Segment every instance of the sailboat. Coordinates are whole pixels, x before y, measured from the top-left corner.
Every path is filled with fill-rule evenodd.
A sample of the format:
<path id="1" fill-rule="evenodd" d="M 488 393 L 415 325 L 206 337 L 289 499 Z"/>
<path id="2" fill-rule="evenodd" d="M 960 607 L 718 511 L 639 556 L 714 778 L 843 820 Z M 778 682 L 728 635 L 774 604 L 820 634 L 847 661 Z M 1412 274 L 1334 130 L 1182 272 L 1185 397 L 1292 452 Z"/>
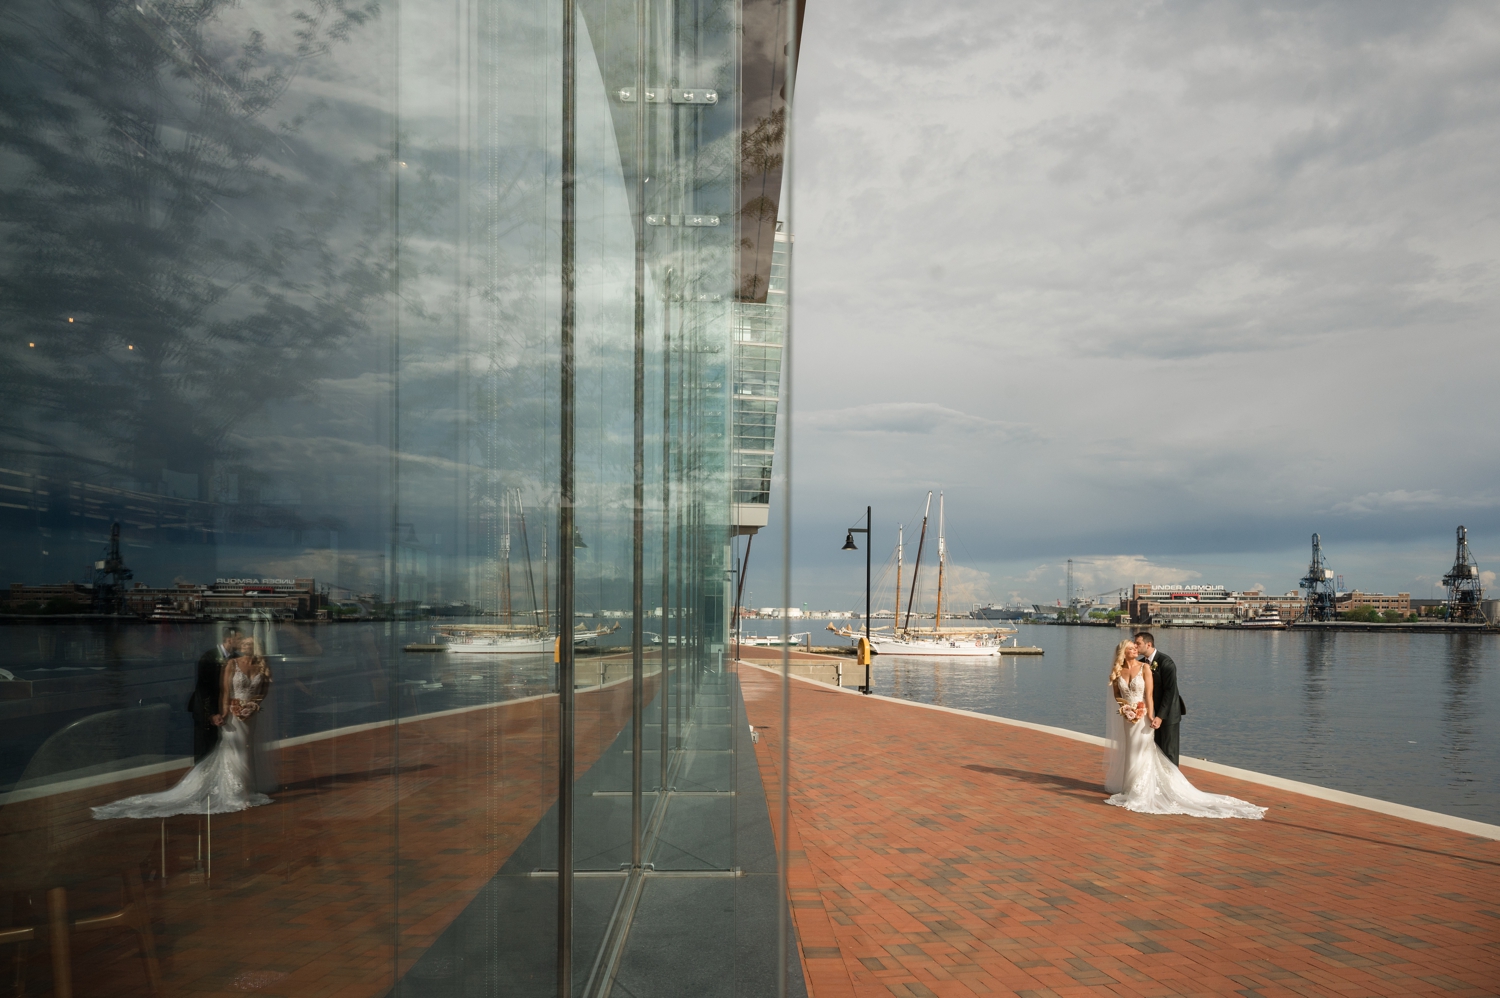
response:
<path id="1" fill-rule="evenodd" d="M 503 499 L 499 565 L 501 588 L 500 614 L 506 619 L 502 624 L 445 624 L 436 626 L 434 630 L 448 652 L 458 654 L 539 654 L 553 651 L 555 641 L 547 626 L 550 615 L 545 604 L 546 541 L 544 536 L 543 604 L 538 605 L 524 506 L 519 489 L 506 491 Z M 513 530 L 513 514 L 519 527 L 525 559 L 525 572 L 531 605 L 530 613 L 517 615 L 512 598 L 511 573 Z M 617 622 L 612 626 L 603 625 L 594 627 L 578 623 L 574 628 L 573 643 L 576 648 L 589 648 L 597 646 L 601 638 L 619 629 Z"/>
<path id="2" fill-rule="evenodd" d="M 871 651 L 881 655 L 981 659 L 999 658 L 1004 639 L 1017 633 L 1015 629 L 1002 626 L 974 627 L 943 627 L 943 599 L 947 560 L 944 496 L 939 492 L 938 553 L 938 585 L 933 627 L 929 629 L 911 627 L 913 607 L 929 519 L 932 493 L 928 492 L 917 554 L 903 623 L 901 618 L 900 589 L 904 555 L 901 530 L 898 525 L 897 564 L 896 617 L 889 634 L 871 632 Z M 860 634 L 847 627 L 840 628 L 830 624 L 828 630 L 846 637 L 857 638 Z"/>
<path id="3" fill-rule="evenodd" d="M 434 629 L 438 635 L 445 639 L 446 651 L 452 653 L 475 654 L 536 654 L 550 652 L 553 647 L 553 640 L 543 634 L 539 636 L 536 628 L 481 624 L 462 624 L 458 625 L 440 625 Z"/>
<path id="4" fill-rule="evenodd" d="M 433 629 L 450 654 L 537 654 L 552 651 L 553 641 L 547 632 L 546 619 L 538 608 L 524 508 L 519 490 L 505 489 L 502 500 L 500 548 L 498 563 L 500 587 L 500 614 L 506 622 L 497 624 L 442 624 Z M 519 523 L 525 555 L 525 569 L 531 600 L 530 620 L 517 621 L 512 596 L 511 575 L 513 532 L 513 512 Z"/>
<path id="5" fill-rule="evenodd" d="M 434 630 L 444 638 L 447 652 L 467 654 L 524 654 L 549 653 L 554 650 L 555 639 L 545 634 L 542 629 L 519 625 L 458 624 L 437 626 Z M 574 647 L 578 649 L 597 648 L 602 638 L 619 630 L 621 624 L 590 626 L 583 624 L 576 624 L 573 635 Z"/>

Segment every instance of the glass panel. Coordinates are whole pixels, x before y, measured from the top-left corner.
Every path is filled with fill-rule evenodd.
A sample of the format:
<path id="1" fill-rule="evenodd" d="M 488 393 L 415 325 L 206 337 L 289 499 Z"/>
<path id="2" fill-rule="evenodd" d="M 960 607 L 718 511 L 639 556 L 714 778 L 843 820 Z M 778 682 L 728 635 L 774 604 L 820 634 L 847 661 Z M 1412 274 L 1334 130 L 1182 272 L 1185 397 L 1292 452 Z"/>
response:
<path id="1" fill-rule="evenodd" d="M 785 250 L 775 237 L 786 9 L 772 1 L 578 0 L 574 105 L 562 106 L 564 4 L 271 0 L 251 5 L 17 0 L 0 11 L 7 70 L 0 76 L 0 371 L 0 582 L 0 942 L 28 993 L 172 994 L 205 989 L 307 994 L 641 994 L 690 981 L 700 994 L 774 990 L 778 895 L 769 805 L 726 638 L 740 569 L 732 546 L 767 522 L 784 349 Z M 572 450 L 564 453 L 563 237 L 574 249 Z M 572 227 L 563 225 L 563 150 L 576 160 Z"/>
<path id="2" fill-rule="evenodd" d="M 394 814 L 413 785 L 397 763 L 393 715 L 413 709 L 419 694 L 400 675 L 400 647 L 414 638 L 395 581 L 425 573 L 426 537 L 393 539 L 391 524 L 392 205 L 389 27 L 374 5 L 15 2 L 0 16 L 7 62 L 0 93 L 6 149 L 0 168 L 5 216 L 0 262 L 4 387 L 0 458 L 7 500 L 0 509 L 0 557 L 11 585 L 0 688 L 1 893 L 8 927 L 34 933 L 38 944 L 9 951 L 29 993 L 131 994 L 199 987 L 308 992 L 337 964 L 344 982 L 374 993 L 390 986 Z M 423 710 L 458 707 L 464 694 L 448 687 L 421 694 Z M 120 911 L 116 929 L 88 922 Z"/>
<path id="3" fill-rule="evenodd" d="M 398 821 L 398 994 L 426 995 L 505 987 L 521 994 L 556 994 L 557 890 L 558 701 L 553 653 L 557 548 L 557 290 L 558 10 L 532 4 L 418 3 L 389 8 L 400 24 L 397 203 L 399 332 L 394 396 L 400 445 L 393 459 L 397 483 L 393 518 L 405 558 L 400 563 L 401 612 L 420 636 L 400 658 L 402 687 L 413 692 L 399 731 L 400 772 L 406 785 Z"/>

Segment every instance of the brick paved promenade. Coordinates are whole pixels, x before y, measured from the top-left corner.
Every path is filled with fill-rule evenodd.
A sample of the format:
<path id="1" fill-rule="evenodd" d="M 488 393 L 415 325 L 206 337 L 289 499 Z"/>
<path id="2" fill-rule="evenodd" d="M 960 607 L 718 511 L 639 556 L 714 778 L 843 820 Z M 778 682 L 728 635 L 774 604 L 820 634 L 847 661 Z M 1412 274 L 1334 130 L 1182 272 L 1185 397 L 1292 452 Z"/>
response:
<path id="1" fill-rule="evenodd" d="M 1139 815 L 1102 804 L 1101 749 L 1062 737 L 794 681 L 792 685 L 790 891 L 808 986 L 814 998 L 845 996 L 1093 995 L 1492 995 L 1500 993 L 1500 843 L 1188 768 L 1196 785 L 1271 807 L 1261 822 Z M 757 750 L 768 795 L 779 788 L 779 677 L 746 665 L 740 671 L 750 722 L 762 731 Z"/>
<path id="2" fill-rule="evenodd" d="M 165 994 L 236 994 L 251 991 L 272 998 L 372 998 L 389 993 L 393 968 L 403 974 L 480 891 L 556 798 L 556 697 L 548 695 L 408 720 L 399 727 L 399 761 L 393 726 L 381 726 L 281 750 L 281 775 L 286 784 L 273 805 L 213 818 L 213 880 L 196 882 L 189 874 L 199 820 L 186 815 L 167 820 L 166 877 L 157 870 L 149 888 Z M 26 829 L 47 828 L 54 839 L 82 838 L 102 830 L 87 808 L 125 795 L 168 788 L 183 775 L 174 771 L 0 807 L 0 847 L 27 840 Z M 128 998 L 150 995 L 133 934 L 111 931 L 76 934 L 72 943 L 75 994 Z M 577 772 L 586 772 L 630 717 L 630 687 L 619 682 L 577 692 Z M 102 879 L 70 896 L 78 911 L 117 905 L 120 882 Z M 32 946 L 27 977 L 29 994 L 51 994 L 47 946 Z M 158 821 L 139 823 L 144 839 L 127 860 L 159 866 Z M 0 862 L 37 863 L 43 859 L 0 848 Z M 392 918 L 400 921 L 401 949 L 392 947 Z M 10 975 L 12 946 L 0 950 Z M 649 676 L 646 696 L 655 696 L 656 676 Z"/>

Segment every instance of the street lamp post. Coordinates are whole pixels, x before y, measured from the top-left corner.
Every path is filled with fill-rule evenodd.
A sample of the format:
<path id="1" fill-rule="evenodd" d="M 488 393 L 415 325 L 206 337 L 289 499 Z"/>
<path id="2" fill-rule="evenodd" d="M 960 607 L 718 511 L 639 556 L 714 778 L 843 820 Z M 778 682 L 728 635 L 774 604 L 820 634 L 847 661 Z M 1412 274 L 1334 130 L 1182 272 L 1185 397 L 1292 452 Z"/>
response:
<path id="1" fill-rule="evenodd" d="M 866 528 L 849 528 L 846 537 L 846 542 L 841 550 L 858 550 L 852 535 L 856 532 L 866 534 L 866 607 L 864 617 L 864 625 L 866 648 L 870 648 L 871 576 L 871 553 L 872 545 L 870 536 L 871 520 L 871 507 L 867 506 Z M 860 689 L 861 694 L 872 694 L 870 665 L 867 657 L 865 665 L 866 670 L 865 683 Z"/>

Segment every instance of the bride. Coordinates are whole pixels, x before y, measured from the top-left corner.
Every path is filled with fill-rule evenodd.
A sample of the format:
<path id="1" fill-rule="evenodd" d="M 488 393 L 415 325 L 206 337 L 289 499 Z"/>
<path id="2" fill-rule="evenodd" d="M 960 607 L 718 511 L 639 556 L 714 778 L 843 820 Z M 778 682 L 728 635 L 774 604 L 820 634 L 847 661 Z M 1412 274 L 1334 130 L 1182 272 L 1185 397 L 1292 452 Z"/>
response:
<path id="1" fill-rule="evenodd" d="M 1126 639 L 1117 646 L 1109 679 L 1111 698 L 1106 719 L 1106 790 L 1114 794 L 1105 802 L 1141 813 L 1190 815 L 1200 817 L 1261 819 L 1267 809 L 1227 796 L 1206 793 L 1196 789 L 1157 746 L 1153 736 L 1154 721 L 1152 673 L 1146 664 L 1138 661 L 1135 641 Z"/>
<path id="2" fill-rule="evenodd" d="M 134 796 L 91 809 L 96 819 L 129 818 L 159 818 L 186 813 L 223 813 L 271 803 L 271 798 L 258 791 L 266 787 L 258 772 L 255 732 L 257 719 L 271 684 L 271 672 L 254 638 L 244 637 L 237 642 L 224 666 L 221 682 L 220 709 L 212 721 L 223 728 L 218 745 L 183 777 L 176 786 L 161 792 Z"/>

